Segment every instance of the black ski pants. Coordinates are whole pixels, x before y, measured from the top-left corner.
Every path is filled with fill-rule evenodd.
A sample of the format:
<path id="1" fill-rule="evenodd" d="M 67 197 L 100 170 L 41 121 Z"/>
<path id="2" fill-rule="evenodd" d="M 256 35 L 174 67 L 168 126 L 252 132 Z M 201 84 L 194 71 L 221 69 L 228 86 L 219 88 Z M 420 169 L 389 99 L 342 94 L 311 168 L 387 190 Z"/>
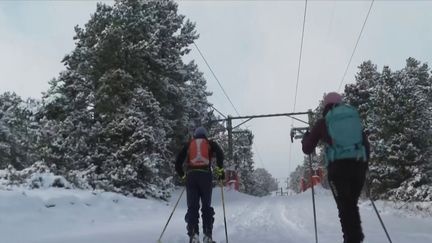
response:
<path id="1" fill-rule="evenodd" d="M 344 243 L 359 243 L 363 241 L 364 237 L 362 230 L 360 217 L 358 203 L 362 188 L 365 182 L 365 178 L 367 167 L 367 163 L 365 162 L 348 159 L 343 160 L 338 160 L 330 163 L 328 167 L 328 179 L 338 208 L 340 221 L 343 233 Z"/>
<path id="2" fill-rule="evenodd" d="M 201 202 L 201 209 L 203 224 L 203 230 L 204 234 L 211 236 L 213 227 L 215 210 L 211 207 L 212 187 L 212 173 L 209 171 L 192 171 L 194 170 L 188 172 L 186 182 L 187 202 L 188 210 L 185 216 L 185 220 L 187 224 L 187 229 L 189 237 L 195 233 L 199 233 L 199 216 L 200 200 Z"/>

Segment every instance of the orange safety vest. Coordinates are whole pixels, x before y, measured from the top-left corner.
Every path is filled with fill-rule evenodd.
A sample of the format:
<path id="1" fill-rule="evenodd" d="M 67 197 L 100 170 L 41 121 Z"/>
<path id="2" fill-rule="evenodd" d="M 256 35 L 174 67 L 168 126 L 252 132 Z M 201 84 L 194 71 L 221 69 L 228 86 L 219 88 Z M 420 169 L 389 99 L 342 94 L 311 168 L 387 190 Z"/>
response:
<path id="1" fill-rule="evenodd" d="M 207 139 L 198 138 L 200 139 L 193 139 L 189 145 L 188 162 L 188 166 L 191 168 L 195 168 L 197 167 L 202 168 L 206 166 L 209 166 L 210 162 L 210 150 L 209 152 L 210 147 Z"/>

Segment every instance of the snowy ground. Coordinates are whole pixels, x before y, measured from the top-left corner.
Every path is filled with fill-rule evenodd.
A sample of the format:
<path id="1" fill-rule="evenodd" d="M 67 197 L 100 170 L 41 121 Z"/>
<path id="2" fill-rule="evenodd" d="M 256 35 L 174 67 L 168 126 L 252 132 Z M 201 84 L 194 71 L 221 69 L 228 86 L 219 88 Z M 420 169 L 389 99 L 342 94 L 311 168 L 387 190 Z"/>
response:
<path id="1" fill-rule="evenodd" d="M 13 243 L 91 243 L 99 242 L 110 243 L 154 243 L 158 238 L 180 191 L 176 192 L 170 204 L 158 201 L 130 198 L 111 193 L 94 193 L 87 191 L 52 189 L 0 191 L 0 242 Z M 311 197 L 310 193 L 286 197 L 275 197 L 255 198 L 231 191 L 225 191 L 229 242 L 234 243 L 257 242 L 315 243 Z M 432 217 L 394 209 L 379 201 L 377 205 L 380 210 L 394 243 L 428 243 L 432 242 Z M 318 190 L 317 207 L 319 243 L 333 243 L 342 242 L 339 222 L 334 201 L 330 194 L 323 190 Z M 361 211 L 366 238 L 365 243 L 386 243 L 387 239 L 369 202 L 362 202 Z M 167 243 L 186 243 L 184 216 L 186 209 L 184 196 L 162 240 Z M 216 214 L 214 237 L 218 242 L 225 242 L 225 238 L 220 193 L 220 188 L 215 188 L 213 197 Z"/>

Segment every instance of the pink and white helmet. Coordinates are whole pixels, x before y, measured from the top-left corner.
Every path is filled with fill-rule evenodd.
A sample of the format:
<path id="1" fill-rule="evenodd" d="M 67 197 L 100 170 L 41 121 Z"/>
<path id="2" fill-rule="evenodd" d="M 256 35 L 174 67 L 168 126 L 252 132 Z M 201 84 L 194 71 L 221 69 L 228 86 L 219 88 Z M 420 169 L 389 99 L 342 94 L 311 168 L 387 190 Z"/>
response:
<path id="1" fill-rule="evenodd" d="M 338 104 L 342 102 L 342 96 L 339 94 L 335 92 L 331 92 L 327 94 L 326 94 L 324 98 L 324 106 L 327 106 L 329 104 Z"/>

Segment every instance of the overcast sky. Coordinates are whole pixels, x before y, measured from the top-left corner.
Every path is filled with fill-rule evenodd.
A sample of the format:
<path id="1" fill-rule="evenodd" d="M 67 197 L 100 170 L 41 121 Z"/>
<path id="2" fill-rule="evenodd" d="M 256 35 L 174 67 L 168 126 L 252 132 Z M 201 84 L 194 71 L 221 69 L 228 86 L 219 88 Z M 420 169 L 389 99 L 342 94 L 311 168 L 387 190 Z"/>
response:
<path id="1" fill-rule="evenodd" d="M 304 1 L 180 1 L 180 12 L 196 23 L 200 37 L 196 42 L 206 57 L 240 114 L 249 115 L 292 112 L 294 99 L 304 7 Z M 40 98 L 42 92 L 48 89 L 48 81 L 57 76 L 64 67 L 59 61 L 74 48 L 74 25 L 83 25 L 95 9 L 96 1 L 0 1 L 0 92 L 13 91 L 22 96 Z M 305 111 L 315 108 L 323 93 L 337 90 L 370 4 L 366 1 L 308 1 L 302 61 L 296 111 Z M 352 83 L 359 64 L 365 60 L 372 60 L 380 68 L 387 64 L 394 70 L 404 66 L 406 58 L 413 57 L 430 64 L 432 60 L 432 1 L 375 1 L 361 40 L 346 77 L 345 83 Z M 292 156 L 289 162 L 291 120 L 284 117 L 253 120 L 246 124 L 255 133 L 255 143 L 262 160 L 256 158 L 257 167 L 266 167 L 276 178 L 286 177 L 303 158 L 299 140 L 292 145 Z M 207 78 L 208 87 L 214 94 L 209 100 L 224 114 L 237 115 L 194 48 L 187 60 L 195 59 Z M 297 122 L 293 126 L 304 126 Z"/>

